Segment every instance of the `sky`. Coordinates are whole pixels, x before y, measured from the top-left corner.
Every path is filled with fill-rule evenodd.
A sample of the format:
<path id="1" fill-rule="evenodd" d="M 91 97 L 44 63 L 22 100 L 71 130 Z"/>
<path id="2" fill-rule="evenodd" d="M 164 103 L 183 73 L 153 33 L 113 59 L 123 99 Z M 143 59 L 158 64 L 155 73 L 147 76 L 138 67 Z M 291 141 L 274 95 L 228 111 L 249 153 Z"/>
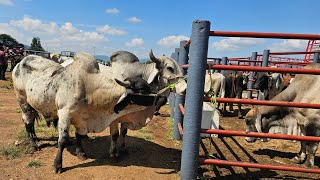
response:
<path id="1" fill-rule="evenodd" d="M 132 52 L 142 59 L 147 57 L 151 48 L 156 56 L 164 54 L 170 56 L 179 45 L 180 40 L 188 40 L 191 35 L 192 21 L 197 20 L 209 20 L 211 24 L 211 30 L 236 31 L 274 32 L 293 33 L 303 33 L 320 34 L 319 12 L 320 0 L 269 0 L 265 1 L 251 0 L 157 0 L 51 0 L 0 0 L 0 34 L 7 33 L 21 43 L 30 45 L 33 37 L 39 37 L 44 50 L 55 53 L 65 50 L 78 52 L 83 51 L 96 55 L 105 55 L 110 56 L 114 51 L 123 50 Z M 261 54 L 265 48 L 274 51 L 304 51 L 308 41 L 304 40 L 274 40 L 246 38 L 240 38 L 210 37 L 209 42 L 208 57 L 249 57 L 254 50 Z"/>

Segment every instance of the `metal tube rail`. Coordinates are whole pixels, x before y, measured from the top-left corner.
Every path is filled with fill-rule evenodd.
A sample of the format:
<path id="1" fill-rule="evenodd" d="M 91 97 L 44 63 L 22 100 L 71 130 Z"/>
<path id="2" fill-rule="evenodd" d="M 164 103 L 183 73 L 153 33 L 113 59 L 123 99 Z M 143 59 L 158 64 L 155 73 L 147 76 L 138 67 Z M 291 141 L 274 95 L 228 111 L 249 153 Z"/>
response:
<path id="1" fill-rule="evenodd" d="M 320 70 L 318 69 L 303 69 L 285 68 L 277 68 L 267 67 L 247 66 L 229 65 L 212 65 L 211 69 L 226 70 L 230 70 L 247 71 L 266 72 L 271 72 L 286 73 L 305 74 L 320 75 Z M 183 68 L 188 68 L 189 65 L 187 64 L 180 66 Z"/>
<path id="2" fill-rule="evenodd" d="M 182 114 L 183 116 L 185 113 L 185 109 L 183 105 L 181 104 L 179 104 L 179 107 Z"/>
<path id="3" fill-rule="evenodd" d="M 269 63 L 274 64 L 283 64 L 296 65 L 303 66 L 311 64 L 312 63 L 306 62 L 301 62 L 285 61 L 269 61 Z M 247 62 L 263 63 L 262 62 L 262 60 L 258 60 L 254 61 L 245 59 L 229 59 L 229 61 Z"/>
<path id="4" fill-rule="evenodd" d="M 302 103 L 298 102 L 294 102 L 276 101 L 259 100 L 245 99 L 227 98 L 216 98 L 217 102 L 224 103 L 244 104 L 260 105 L 271 106 L 273 106 L 289 107 L 304 108 L 309 108 L 320 109 L 320 104 Z M 207 102 L 211 102 L 211 98 L 207 97 L 204 97 L 204 101 Z"/>
<path id="5" fill-rule="evenodd" d="M 268 169 L 272 170 L 291 171 L 298 172 L 311 173 L 315 173 L 319 174 L 320 172 L 320 170 L 318 169 L 303 168 L 297 167 L 292 167 L 276 165 L 269 165 L 253 163 L 243 162 L 238 162 L 222 160 L 212 159 L 208 159 L 200 158 L 199 161 L 203 164 L 210 164 L 227 166 L 231 166 L 246 167 L 251 168 Z"/>
<path id="6" fill-rule="evenodd" d="M 320 40 L 320 35 L 316 34 L 302 34 L 284 33 L 280 33 L 262 32 L 241 32 L 223 31 L 210 31 L 209 36 L 214 36 L 233 37 L 242 37 L 261 38 L 269 38 L 288 39 L 296 39 L 315 40 Z"/>
<path id="7" fill-rule="evenodd" d="M 270 52 L 270 55 L 294 55 L 309 54 L 313 54 L 317 51 L 308 51 L 310 52 L 303 51 L 300 51 L 296 52 Z M 258 56 L 262 56 L 262 54 L 258 54 Z"/>
<path id="8" fill-rule="evenodd" d="M 320 137 L 310 136 L 300 136 L 294 135 L 276 134 L 263 133 L 253 132 L 238 131 L 230 130 L 212 129 L 201 129 L 201 133 L 212 134 L 218 134 L 224 136 L 232 136 L 251 137 L 268 138 L 277 139 L 292 140 L 305 141 L 316 142 L 320 142 Z"/>

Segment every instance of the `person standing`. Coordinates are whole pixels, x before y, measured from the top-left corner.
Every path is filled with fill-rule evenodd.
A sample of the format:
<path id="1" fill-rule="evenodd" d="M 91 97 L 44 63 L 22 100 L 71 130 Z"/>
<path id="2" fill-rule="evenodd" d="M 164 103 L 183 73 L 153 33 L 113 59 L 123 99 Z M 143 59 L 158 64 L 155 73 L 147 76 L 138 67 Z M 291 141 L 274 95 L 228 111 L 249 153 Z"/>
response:
<path id="1" fill-rule="evenodd" d="M 9 49 L 3 46 L 0 46 L 0 80 L 6 80 L 5 75 L 5 73 L 7 69 L 8 65 L 5 55 L 8 51 Z"/>

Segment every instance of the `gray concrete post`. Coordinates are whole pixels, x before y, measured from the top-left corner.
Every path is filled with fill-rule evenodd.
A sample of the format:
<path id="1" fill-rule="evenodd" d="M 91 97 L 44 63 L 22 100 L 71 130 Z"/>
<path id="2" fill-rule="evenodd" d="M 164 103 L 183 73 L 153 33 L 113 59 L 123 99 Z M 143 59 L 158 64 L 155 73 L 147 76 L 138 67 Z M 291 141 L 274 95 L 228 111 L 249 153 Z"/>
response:
<path id="1" fill-rule="evenodd" d="M 228 63 L 228 58 L 226 57 L 222 57 L 221 64 L 222 65 L 227 65 Z M 220 74 L 221 73 L 223 75 L 225 75 L 225 70 L 221 70 Z"/>
<path id="2" fill-rule="evenodd" d="M 170 115 L 171 118 L 174 118 L 174 109 L 175 101 L 175 97 L 174 93 L 170 92 L 169 99 Z M 175 48 L 175 53 L 172 53 L 171 58 L 177 61 L 177 51 Z"/>
<path id="3" fill-rule="evenodd" d="M 179 107 L 179 103 L 180 104 L 184 105 L 185 101 L 185 97 L 183 94 L 183 96 L 176 94 L 175 100 L 175 104 L 174 109 L 175 107 L 174 122 L 174 140 L 180 140 L 180 135 L 178 127 L 178 123 L 180 123 L 182 126 L 183 117 L 182 113 Z M 184 45 L 188 42 L 186 41 L 180 41 L 179 56 L 178 64 L 180 67 L 185 64 L 188 64 L 188 49 L 184 48 Z M 185 73 L 182 75 L 186 75 L 186 71 L 182 72 Z"/>
<path id="4" fill-rule="evenodd" d="M 317 50 L 314 54 L 313 61 L 313 63 L 318 63 L 319 61 L 319 54 L 320 52 L 318 51 Z"/>
<path id="5" fill-rule="evenodd" d="M 190 57 L 188 73 L 188 86 L 186 95 L 185 114 L 183 124 L 184 131 L 183 140 L 182 154 L 181 165 L 181 180 L 192 179 L 197 179 L 199 158 L 199 152 L 200 134 L 202 114 L 203 100 L 204 92 L 204 84 L 205 74 L 207 63 L 208 44 L 210 28 L 210 21 L 205 21 L 197 20 L 192 22 L 192 30 L 190 50 Z"/>
<path id="6" fill-rule="evenodd" d="M 250 71 L 251 74 L 249 76 L 249 80 L 247 84 L 247 89 L 251 89 L 247 91 L 247 97 L 248 99 L 252 99 L 252 95 L 253 83 L 254 85 L 253 80 L 254 80 L 253 78 L 254 72 L 252 71 Z M 255 66 L 256 63 L 252 61 L 256 61 L 257 59 L 257 52 L 252 52 L 251 61 L 253 62 L 250 62 L 250 66 Z"/>
<path id="7" fill-rule="evenodd" d="M 263 55 L 263 61 L 261 66 L 263 67 L 267 67 L 268 66 L 269 58 L 270 50 L 264 50 Z M 262 92 L 259 92 L 258 99 L 258 100 L 262 100 Z"/>
<path id="8" fill-rule="evenodd" d="M 216 59 L 216 64 L 221 64 L 221 59 L 219 58 L 220 59 Z M 219 73 L 221 71 L 219 70 L 214 70 L 215 73 Z"/>

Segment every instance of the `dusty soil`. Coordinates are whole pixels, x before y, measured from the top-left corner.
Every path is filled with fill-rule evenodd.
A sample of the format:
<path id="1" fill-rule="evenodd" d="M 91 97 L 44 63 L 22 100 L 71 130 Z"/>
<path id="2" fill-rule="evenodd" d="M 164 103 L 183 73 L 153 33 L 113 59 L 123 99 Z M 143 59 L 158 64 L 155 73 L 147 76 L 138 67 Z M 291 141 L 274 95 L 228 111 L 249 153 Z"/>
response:
<path id="1" fill-rule="evenodd" d="M 118 161 L 108 157 L 108 150 L 110 143 L 110 138 L 108 128 L 103 133 L 95 134 L 89 134 L 90 138 L 84 141 L 84 148 L 89 158 L 83 161 L 78 159 L 75 155 L 75 148 L 74 144 L 70 144 L 63 154 L 63 166 L 65 171 L 61 174 L 54 174 L 52 167 L 55 155 L 57 152 L 56 144 L 57 136 L 43 133 L 37 133 L 41 140 L 39 143 L 41 150 L 33 154 L 24 153 L 19 157 L 13 159 L 0 154 L 0 179 L 81 179 L 85 180 L 90 179 L 180 179 L 179 172 L 181 150 L 181 143 L 172 141 L 168 136 L 170 129 L 167 118 L 163 117 L 155 117 L 144 130 L 138 131 L 129 131 L 128 144 L 127 142 L 128 154 L 124 154 Z M 210 143 L 210 139 L 202 139 L 213 158 L 257 163 L 303 167 L 290 161 L 299 150 L 299 144 L 295 142 L 280 140 L 273 140 L 266 143 L 258 142 L 251 144 L 246 143 L 243 137 L 227 137 L 223 138 L 214 138 Z M 0 148 L 5 148 L 11 146 L 15 147 L 14 143 L 18 141 L 18 136 L 24 128 L 21 118 L 21 114 L 9 81 L 0 81 Z M 199 169 L 199 178 L 204 179 L 312 179 L 320 179 L 320 175 L 304 173 L 265 170 L 249 168 L 233 167 L 220 167 L 216 166 L 202 165 Z M 244 130 L 244 121 L 237 118 L 230 114 L 230 116 L 220 119 L 221 128 L 235 130 Z M 42 163 L 40 167 L 28 167 L 29 163 L 35 160 Z M 315 168 L 319 168 L 320 162 L 318 151 L 315 161 Z M 170 113 L 167 106 L 160 111 L 164 114 Z M 203 155 L 203 150 L 200 148 L 200 154 Z M 50 127 L 50 131 L 56 131 Z"/>

